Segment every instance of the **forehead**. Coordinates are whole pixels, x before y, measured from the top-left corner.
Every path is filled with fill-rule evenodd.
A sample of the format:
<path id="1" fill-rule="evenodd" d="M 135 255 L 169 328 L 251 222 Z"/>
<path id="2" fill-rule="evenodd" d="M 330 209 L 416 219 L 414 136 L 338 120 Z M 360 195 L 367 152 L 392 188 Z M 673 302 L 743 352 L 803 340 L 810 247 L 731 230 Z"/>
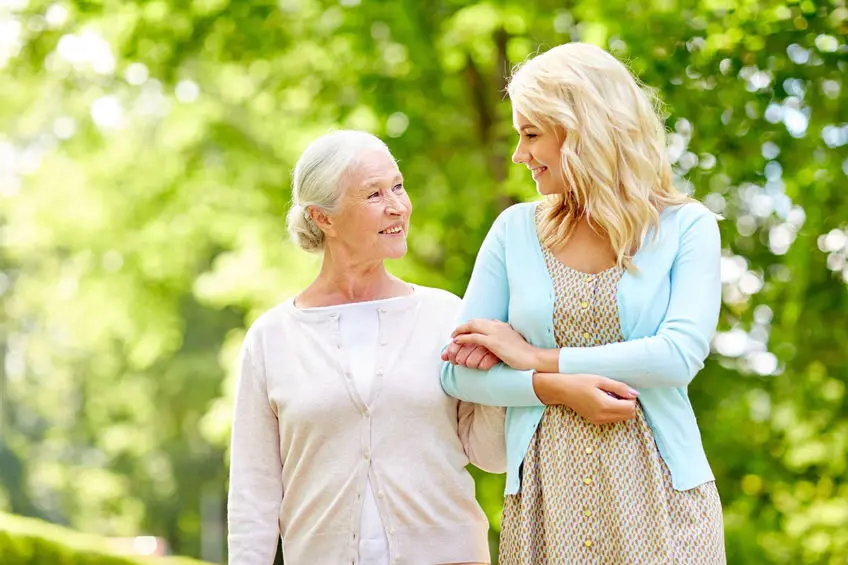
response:
<path id="1" fill-rule="evenodd" d="M 351 187 L 359 187 L 383 180 L 390 180 L 400 175 L 397 165 L 392 157 L 387 151 L 379 150 L 368 150 L 358 157 L 355 163 L 348 172 L 348 176 Z"/>
<path id="2" fill-rule="evenodd" d="M 513 109 L 513 125 L 516 130 L 521 130 L 522 128 L 533 127 L 537 127 L 520 112 L 516 109 Z"/>

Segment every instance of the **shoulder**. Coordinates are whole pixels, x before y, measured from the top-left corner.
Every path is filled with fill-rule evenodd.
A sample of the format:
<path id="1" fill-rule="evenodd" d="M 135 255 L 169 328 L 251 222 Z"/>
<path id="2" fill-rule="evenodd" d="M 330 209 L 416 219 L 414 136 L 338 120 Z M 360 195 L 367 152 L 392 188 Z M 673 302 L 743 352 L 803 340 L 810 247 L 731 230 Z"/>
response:
<path id="1" fill-rule="evenodd" d="M 267 310 L 257 317 L 255 321 L 249 326 L 245 336 L 244 343 L 245 347 L 249 350 L 259 352 L 262 348 L 262 344 L 270 338 L 280 335 L 288 324 L 292 321 L 294 308 L 293 300 L 288 300 Z"/>
<path id="2" fill-rule="evenodd" d="M 519 234 L 528 233 L 528 226 L 534 225 L 535 221 L 535 212 L 539 202 L 534 201 L 515 204 L 508 207 L 501 212 L 494 221 L 489 231 L 489 237 L 494 239 L 502 243 L 512 237 L 507 237 L 508 234 Z"/>
<path id="3" fill-rule="evenodd" d="M 495 220 L 495 224 L 509 224 L 527 221 L 528 219 L 533 220 L 536 208 L 541 202 L 534 201 L 532 202 L 524 202 L 515 204 L 508 207 L 501 212 Z"/>
<path id="4" fill-rule="evenodd" d="M 414 290 L 418 296 L 421 303 L 425 308 L 432 308 L 441 311 L 447 310 L 456 311 L 460 306 L 461 302 L 461 298 L 450 292 L 442 289 L 416 285 Z"/>
<path id="5" fill-rule="evenodd" d="M 682 205 L 671 208 L 663 212 L 661 224 L 669 226 L 674 226 L 680 238 L 694 230 L 694 232 L 718 233 L 718 219 L 720 218 L 700 202 L 694 201 Z"/>

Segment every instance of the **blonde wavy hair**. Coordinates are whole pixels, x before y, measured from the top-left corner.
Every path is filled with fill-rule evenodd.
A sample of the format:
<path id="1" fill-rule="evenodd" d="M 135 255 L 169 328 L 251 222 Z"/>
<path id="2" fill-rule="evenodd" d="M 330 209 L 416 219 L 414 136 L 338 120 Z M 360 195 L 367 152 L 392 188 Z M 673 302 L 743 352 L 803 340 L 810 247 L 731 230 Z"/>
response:
<path id="1" fill-rule="evenodd" d="M 515 69 L 506 89 L 514 108 L 540 129 L 557 131 L 557 125 L 564 130 L 561 158 L 565 193 L 547 196 L 542 204 L 539 231 L 541 243 L 548 248 L 556 248 L 566 243 L 571 236 L 578 218 L 585 215 L 595 229 L 599 228 L 610 240 L 619 265 L 633 271 L 632 258 L 650 228 L 657 236 L 661 211 L 667 207 L 683 204 L 692 200 L 673 186 L 670 165 L 666 151 L 666 133 L 663 125 L 661 103 L 653 90 L 641 84 L 621 62 L 599 47 L 582 43 L 567 43 L 553 48 L 529 60 Z"/>

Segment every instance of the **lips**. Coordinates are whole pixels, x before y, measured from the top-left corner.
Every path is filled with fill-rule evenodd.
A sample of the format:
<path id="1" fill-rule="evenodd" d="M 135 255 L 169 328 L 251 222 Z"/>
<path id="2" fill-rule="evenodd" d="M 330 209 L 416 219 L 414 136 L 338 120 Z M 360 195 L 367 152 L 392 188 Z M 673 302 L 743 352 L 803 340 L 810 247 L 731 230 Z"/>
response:
<path id="1" fill-rule="evenodd" d="M 531 169 L 532 176 L 535 180 L 536 179 L 546 171 L 547 171 L 547 167 L 543 166 L 539 166 Z"/>
<path id="2" fill-rule="evenodd" d="M 402 224 L 397 224 L 399 225 L 392 226 L 383 230 L 378 233 L 388 235 L 395 235 L 403 233 L 404 229 Z"/>

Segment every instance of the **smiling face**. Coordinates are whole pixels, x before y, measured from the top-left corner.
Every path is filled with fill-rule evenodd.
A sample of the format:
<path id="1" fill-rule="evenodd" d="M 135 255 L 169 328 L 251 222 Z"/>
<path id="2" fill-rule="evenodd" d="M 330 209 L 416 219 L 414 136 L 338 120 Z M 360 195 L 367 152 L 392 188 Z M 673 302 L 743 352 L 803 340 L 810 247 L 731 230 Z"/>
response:
<path id="1" fill-rule="evenodd" d="M 513 108 L 513 124 L 519 135 L 519 141 L 512 158 L 513 163 L 526 165 L 530 170 L 538 192 L 543 195 L 562 194 L 565 188 L 562 171 L 561 151 L 564 133 L 553 129 L 544 129 L 531 123 L 523 114 Z"/>
<path id="2" fill-rule="evenodd" d="M 338 212 L 328 218 L 329 224 L 325 229 L 328 244 L 357 261 L 367 261 L 402 258 L 407 252 L 407 236 L 412 205 L 404 187 L 403 178 L 394 160 L 387 151 L 369 150 L 360 156 L 344 175 L 346 189 L 339 202 Z"/>

